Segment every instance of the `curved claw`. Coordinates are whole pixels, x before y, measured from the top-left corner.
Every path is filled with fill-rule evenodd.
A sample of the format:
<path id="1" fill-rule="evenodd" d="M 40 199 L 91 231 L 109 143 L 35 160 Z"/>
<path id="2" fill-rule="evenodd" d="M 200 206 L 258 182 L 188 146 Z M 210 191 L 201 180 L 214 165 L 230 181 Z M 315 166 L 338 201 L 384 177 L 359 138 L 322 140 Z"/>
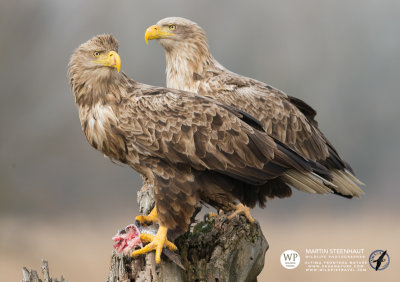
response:
<path id="1" fill-rule="evenodd" d="M 252 223 L 256 222 L 255 221 L 253 217 L 252 217 L 250 212 L 250 208 L 247 207 L 242 204 L 237 204 L 239 205 L 232 205 L 234 212 L 230 215 L 228 216 L 228 220 L 229 220 L 233 219 L 236 215 L 241 214 L 242 214 Z"/>
<path id="2" fill-rule="evenodd" d="M 155 256 L 156 262 L 157 264 L 161 262 L 161 256 L 162 250 L 163 248 L 167 248 L 173 251 L 177 251 L 177 247 L 171 242 L 167 240 L 167 234 L 168 228 L 164 226 L 160 226 L 158 231 L 156 235 L 155 236 L 148 234 L 144 233 L 140 235 L 140 239 L 144 242 L 148 242 L 148 244 L 144 247 L 131 253 L 131 257 L 134 258 L 142 254 L 145 254 L 153 250 L 156 250 L 156 254 Z"/>
<path id="3" fill-rule="evenodd" d="M 139 225 L 148 225 L 152 224 L 157 223 L 158 219 L 157 210 L 156 205 L 152 210 L 149 215 L 146 216 L 142 215 L 136 216 L 135 220 L 136 220 L 137 223 L 139 223 Z"/>

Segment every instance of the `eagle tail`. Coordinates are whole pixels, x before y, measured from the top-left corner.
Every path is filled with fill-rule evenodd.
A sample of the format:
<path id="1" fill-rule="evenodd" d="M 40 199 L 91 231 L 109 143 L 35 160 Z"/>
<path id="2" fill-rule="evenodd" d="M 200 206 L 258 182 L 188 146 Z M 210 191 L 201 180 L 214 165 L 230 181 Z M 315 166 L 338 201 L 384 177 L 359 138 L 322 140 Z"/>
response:
<path id="1" fill-rule="evenodd" d="M 352 179 L 351 180 L 359 185 L 365 186 L 365 184 L 357 178 L 354 175 L 354 174 L 346 170 L 344 172 L 348 178 Z"/>
<path id="2" fill-rule="evenodd" d="M 319 194 L 334 193 L 334 191 L 328 186 L 333 186 L 335 185 L 317 175 L 313 173 L 306 173 L 295 170 L 288 170 L 281 176 L 283 181 L 301 191 L 315 194 Z"/>
<path id="3" fill-rule="evenodd" d="M 332 177 L 332 181 L 329 181 L 315 173 L 312 172 L 308 173 L 301 172 L 294 170 L 289 170 L 284 173 L 282 177 L 283 181 L 295 188 L 301 191 L 316 194 L 321 194 L 332 193 L 337 194 L 346 198 L 359 197 L 364 194 L 364 193 L 358 185 L 359 179 L 357 182 L 355 176 L 350 177 L 344 172 L 340 170 L 332 170 L 331 173 Z"/>
<path id="4" fill-rule="evenodd" d="M 359 197 L 364 194 L 363 190 L 358 186 L 361 185 L 365 185 L 353 175 L 349 172 L 340 170 L 333 170 L 331 171 L 332 177 L 332 183 L 335 184 L 336 188 L 334 190 L 336 193 L 345 197 L 349 197 L 350 198 L 354 196 Z"/>

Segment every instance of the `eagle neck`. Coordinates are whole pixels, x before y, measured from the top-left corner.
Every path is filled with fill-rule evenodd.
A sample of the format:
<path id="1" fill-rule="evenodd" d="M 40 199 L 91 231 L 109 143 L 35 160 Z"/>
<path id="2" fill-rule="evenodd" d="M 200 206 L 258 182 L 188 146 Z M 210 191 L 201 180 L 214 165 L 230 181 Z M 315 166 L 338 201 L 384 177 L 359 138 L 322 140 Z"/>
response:
<path id="1" fill-rule="evenodd" d="M 206 71 L 210 68 L 214 67 L 214 60 L 208 49 L 207 43 L 186 43 L 178 48 L 168 49 L 165 50 L 166 54 L 166 65 L 167 87 L 186 91 L 197 92 L 201 78 L 205 76 Z"/>
<path id="2" fill-rule="evenodd" d="M 93 76 L 88 76 L 87 79 L 84 75 L 76 76 L 72 76 L 70 81 L 71 87 L 75 97 L 76 104 L 80 107 L 85 107 L 89 108 L 93 107 L 98 104 L 114 104 L 119 102 L 122 98 L 123 91 L 121 91 L 129 82 L 124 74 L 115 72 L 111 72 L 106 75 Z"/>
<path id="3" fill-rule="evenodd" d="M 71 75 L 71 87 L 73 91 L 78 109 L 82 129 L 88 141 L 92 146 L 100 151 L 113 160 L 117 160 L 123 163 L 127 162 L 126 155 L 127 149 L 125 140 L 122 132 L 118 125 L 119 123 L 119 106 L 125 97 L 127 97 L 129 89 L 134 88 L 134 82 L 129 80 L 124 73 L 113 72 L 109 77 L 98 75 L 92 75 L 85 80 L 81 78 L 86 74 L 78 76 Z M 113 131 L 113 135 L 108 133 Z"/>

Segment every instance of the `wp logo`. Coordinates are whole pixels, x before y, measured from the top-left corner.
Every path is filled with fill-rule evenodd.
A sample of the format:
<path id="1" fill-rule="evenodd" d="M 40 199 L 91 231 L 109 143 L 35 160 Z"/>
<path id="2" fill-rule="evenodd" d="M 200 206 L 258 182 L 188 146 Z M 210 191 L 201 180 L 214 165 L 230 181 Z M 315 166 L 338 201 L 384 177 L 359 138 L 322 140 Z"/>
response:
<path id="1" fill-rule="evenodd" d="M 300 256 L 296 251 L 292 250 L 286 250 L 281 254 L 280 261 L 283 267 L 287 269 L 293 269 L 297 267 L 299 265 L 300 261 Z"/>

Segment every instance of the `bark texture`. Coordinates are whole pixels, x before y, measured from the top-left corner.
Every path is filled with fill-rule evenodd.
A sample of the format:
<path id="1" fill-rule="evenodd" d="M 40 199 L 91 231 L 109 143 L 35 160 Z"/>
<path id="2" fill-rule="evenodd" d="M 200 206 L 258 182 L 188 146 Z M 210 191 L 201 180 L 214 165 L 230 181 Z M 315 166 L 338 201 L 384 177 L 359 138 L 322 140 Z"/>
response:
<path id="1" fill-rule="evenodd" d="M 133 260 L 129 256 L 119 255 L 114 252 L 111 259 L 111 267 L 108 279 L 109 282 L 126 281 L 241 281 L 257 281 L 257 277 L 264 265 L 265 252 L 268 248 L 268 244 L 258 224 L 251 224 L 243 217 L 236 217 L 230 221 L 226 220 L 226 215 L 221 215 L 216 218 L 210 218 L 197 224 L 192 231 L 180 237 L 175 241 L 177 245 L 182 264 L 185 269 L 170 261 L 168 257 L 163 255 L 161 265 L 156 265 L 154 252 Z"/>
<path id="2" fill-rule="evenodd" d="M 23 267 L 22 271 L 23 277 L 21 281 L 22 282 L 67 282 L 63 276 L 62 275 L 60 280 L 59 280 L 55 278 L 51 278 L 49 270 L 48 262 L 46 260 L 42 260 L 42 264 L 41 268 L 43 277 L 43 279 L 40 279 L 38 274 L 37 271 L 33 270 L 29 270 L 25 267 Z"/>
<path id="3" fill-rule="evenodd" d="M 170 258 L 177 262 L 176 257 L 163 251 L 162 261 L 159 266 L 155 262 L 155 256 L 154 251 L 135 260 L 125 255 L 113 253 L 109 275 L 107 282 L 148 281 L 236 281 L 257 281 L 257 277 L 264 265 L 265 254 L 269 246 L 258 224 L 252 224 L 242 216 L 227 221 L 227 215 L 223 214 L 216 217 L 210 217 L 201 222 L 197 223 L 191 231 L 183 235 L 175 240 L 180 258 L 177 263 L 172 262 Z M 145 186 L 138 194 L 138 200 L 142 210 L 149 211 L 152 206 L 151 187 Z"/>

